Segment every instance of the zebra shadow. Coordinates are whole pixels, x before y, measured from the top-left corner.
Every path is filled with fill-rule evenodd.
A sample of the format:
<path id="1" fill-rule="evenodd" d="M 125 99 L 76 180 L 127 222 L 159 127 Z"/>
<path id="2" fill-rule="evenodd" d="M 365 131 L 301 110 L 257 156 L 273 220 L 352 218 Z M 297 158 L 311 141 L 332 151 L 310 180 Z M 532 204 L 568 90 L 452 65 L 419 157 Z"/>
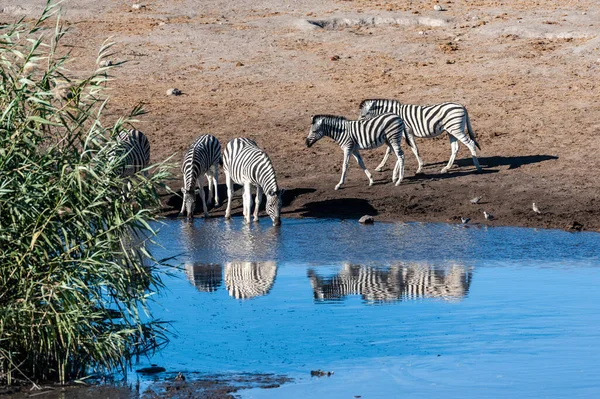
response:
<path id="1" fill-rule="evenodd" d="M 306 203 L 299 211 L 302 217 L 327 218 L 346 219 L 355 219 L 365 215 L 377 216 L 378 212 L 367 200 L 358 198 L 340 198 Z"/>
<path id="2" fill-rule="evenodd" d="M 524 165 L 534 164 L 546 161 L 556 160 L 560 157 L 551 155 L 527 155 L 523 156 L 502 156 L 480 157 L 478 159 L 482 167 L 492 168 L 502 166 L 508 166 L 508 169 L 516 169 Z M 474 165 L 471 158 L 465 158 L 463 159 L 457 159 L 455 164 L 461 167 L 466 167 Z M 428 163 L 427 166 L 445 165 L 447 163 L 445 162 Z"/>

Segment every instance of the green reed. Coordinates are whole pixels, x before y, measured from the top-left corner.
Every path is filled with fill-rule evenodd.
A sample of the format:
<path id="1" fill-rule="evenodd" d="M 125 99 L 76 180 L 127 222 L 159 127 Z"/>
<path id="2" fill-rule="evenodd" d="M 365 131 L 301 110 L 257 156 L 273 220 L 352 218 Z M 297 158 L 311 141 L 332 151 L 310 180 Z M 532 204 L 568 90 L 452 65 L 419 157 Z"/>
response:
<path id="1" fill-rule="evenodd" d="M 118 174 L 124 157 L 114 156 L 115 136 L 122 130 L 130 127 L 144 111 L 138 106 L 128 115 L 105 125 L 108 98 L 105 94 L 111 71 L 116 65 L 101 67 L 83 77 L 76 76 L 67 68 L 76 62 L 61 41 L 67 31 L 61 23 L 57 5 L 49 1 L 39 19 L 32 21 L 21 20 L 0 27 L 0 384 L 23 380 L 33 382 L 50 378 L 63 382 L 93 373 L 127 369 L 134 357 L 155 349 L 166 342 L 165 324 L 152 319 L 147 308 L 148 300 L 162 285 L 157 268 L 166 261 L 153 259 L 147 248 L 155 233 L 150 224 L 160 204 L 157 188 L 169 174 L 165 163 L 148 167 L 148 174 L 126 178 Z M 105 42 L 98 54 L 98 66 L 109 54 L 112 44 Z"/>

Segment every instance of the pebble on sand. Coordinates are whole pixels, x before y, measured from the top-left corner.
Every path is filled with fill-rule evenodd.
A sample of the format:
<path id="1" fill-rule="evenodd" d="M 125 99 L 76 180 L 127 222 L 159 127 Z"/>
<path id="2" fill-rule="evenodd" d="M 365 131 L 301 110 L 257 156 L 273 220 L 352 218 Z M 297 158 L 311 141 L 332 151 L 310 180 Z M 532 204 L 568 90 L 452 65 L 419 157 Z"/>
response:
<path id="1" fill-rule="evenodd" d="M 177 96 L 182 94 L 181 90 L 180 90 L 176 88 L 171 88 L 167 90 L 166 94 L 169 96 Z"/>
<path id="2" fill-rule="evenodd" d="M 359 223 L 364 224 L 372 224 L 374 223 L 374 219 L 372 216 L 368 215 L 364 215 L 359 219 Z"/>

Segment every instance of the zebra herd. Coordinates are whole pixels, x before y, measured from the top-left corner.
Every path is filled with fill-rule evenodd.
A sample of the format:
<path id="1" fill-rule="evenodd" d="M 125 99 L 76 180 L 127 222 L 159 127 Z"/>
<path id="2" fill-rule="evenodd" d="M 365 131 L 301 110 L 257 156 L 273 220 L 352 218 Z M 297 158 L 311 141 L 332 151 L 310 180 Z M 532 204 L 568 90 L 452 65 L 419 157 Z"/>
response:
<path id="1" fill-rule="evenodd" d="M 383 268 L 345 263 L 337 273 L 331 276 L 321 276 L 312 268 L 308 269 L 307 274 L 313 293 L 313 299 L 318 302 L 343 300 L 346 296 L 360 295 L 365 302 L 389 302 L 413 300 L 424 298 L 436 298 L 448 301 L 460 300 L 468 294 L 473 272 L 467 267 L 455 265 L 445 268 L 440 268 L 425 264 L 397 264 Z M 198 264 L 186 262 L 185 267 L 186 273 L 191 282 L 202 292 L 215 292 L 225 281 L 225 287 L 231 297 L 238 299 L 248 299 L 267 295 L 274 285 L 277 274 L 277 266 L 275 262 L 228 262 L 223 265 L 217 264 Z"/>
<path id="2" fill-rule="evenodd" d="M 344 154 L 341 178 L 334 190 L 341 188 L 345 182 L 350 154 L 354 157 L 372 185 L 373 177 L 366 167 L 359 151 L 373 149 L 385 144 L 387 148 L 384 158 L 375 170 L 382 171 L 392 151 L 397 158 L 393 171 L 392 181 L 397 187 L 404 178 L 404 154 L 400 146 L 403 136 L 419 162 L 416 174 L 422 173 L 423 163 L 414 138 L 432 138 L 441 135 L 445 131 L 449 134 L 451 153 L 448 164 L 440 171 L 445 174 L 453 166 L 460 142 L 470 150 L 475 167 L 481 171 L 477 156 L 476 148 L 480 148 L 475 138 L 466 108 L 462 104 L 448 102 L 425 106 L 402 104 L 398 101 L 385 99 L 367 99 L 360 103 L 360 116 L 358 120 L 349 120 L 342 116 L 328 115 L 313 115 L 310 131 L 306 139 L 306 144 L 309 148 L 326 135 L 337 142 Z M 233 192 L 233 182 L 243 186 L 243 214 L 246 222 L 250 223 L 253 203 L 251 189 L 256 188 L 254 220 L 258 221 L 258 213 L 264 192 L 267 198 L 266 211 L 275 226 L 280 225 L 281 199 L 283 191 L 278 185 L 273 165 L 269 157 L 254 141 L 247 138 L 237 138 L 229 141 L 221 157 L 221 145 L 215 136 L 206 134 L 197 138 L 185 153 L 181 169 L 184 183 L 182 188 L 183 202 L 180 215 L 186 214 L 192 219 L 198 187 L 205 217 L 209 216 L 203 186 L 203 174 L 208 182 L 209 196 L 208 201 L 220 205 L 217 187 L 219 165 L 223 166 L 227 189 L 227 208 L 225 214 L 226 219 L 231 218 L 231 200 Z M 142 132 L 132 130 L 119 137 L 128 151 L 127 162 L 132 161 L 134 173 L 147 166 L 149 159 L 149 144 Z"/>

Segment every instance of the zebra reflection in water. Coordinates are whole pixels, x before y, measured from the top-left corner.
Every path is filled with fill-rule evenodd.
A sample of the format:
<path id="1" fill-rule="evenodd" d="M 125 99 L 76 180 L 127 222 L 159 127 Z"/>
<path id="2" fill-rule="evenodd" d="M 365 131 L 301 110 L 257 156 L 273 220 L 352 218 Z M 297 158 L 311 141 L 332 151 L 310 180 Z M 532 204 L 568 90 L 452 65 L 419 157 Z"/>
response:
<path id="1" fill-rule="evenodd" d="M 219 264 L 206 264 L 186 262 L 185 265 L 185 271 L 187 276 L 197 289 L 202 292 L 215 292 L 222 284 L 223 277 L 222 276 L 222 266 Z"/>
<path id="2" fill-rule="evenodd" d="M 341 300 L 350 295 L 360 295 L 365 302 L 388 302 L 404 300 L 412 300 L 420 298 L 438 298 L 450 301 L 461 300 L 468 292 L 472 276 L 471 272 L 467 267 L 455 265 L 447 268 L 438 268 L 427 265 L 410 264 L 394 265 L 388 268 L 378 268 L 358 265 L 344 264 L 342 270 L 333 277 L 322 277 L 317 275 L 314 269 L 309 269 L 308 274 L 313 290 L 315 300 L 319 301 L 336 300 Z"/>
<path id="3" fill-rule="evenodd" d="M 247 299 L 268 294 L 274 283 L 277 272 L 277 267 L 275 262 L 230 262 L 225 264 L 225 282 L 229 295 L 237 299 Z"/>

